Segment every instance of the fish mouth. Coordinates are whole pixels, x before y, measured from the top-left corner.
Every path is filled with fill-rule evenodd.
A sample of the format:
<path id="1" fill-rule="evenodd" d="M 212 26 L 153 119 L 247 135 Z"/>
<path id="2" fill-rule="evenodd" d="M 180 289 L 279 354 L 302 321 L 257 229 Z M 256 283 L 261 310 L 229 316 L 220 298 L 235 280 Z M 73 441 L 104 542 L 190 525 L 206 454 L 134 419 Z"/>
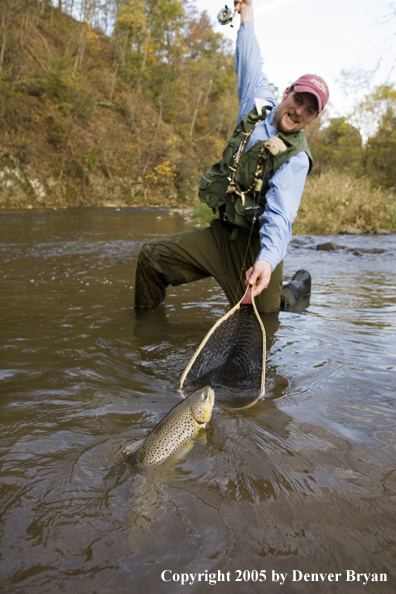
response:
<path id="1" fill-rule="evenodd" d="M 196 424 L 200 427 L 205 427 L 210 420 L 215 399 L 215 392 L 211 387 L 207 386 L 206 388 L 202 390 L 200 397 L 200 402 L 198 405 L 198 409 L 194 411 L 192 408 L 192 413 Z"/>
<path id="2" fill-rule="evenodd" d="M 214 390 L 210 387 L 207 387 L 207 389 L 206 393 L 209 400 L 213 407 L 215 400 L 215 394 Z"/>

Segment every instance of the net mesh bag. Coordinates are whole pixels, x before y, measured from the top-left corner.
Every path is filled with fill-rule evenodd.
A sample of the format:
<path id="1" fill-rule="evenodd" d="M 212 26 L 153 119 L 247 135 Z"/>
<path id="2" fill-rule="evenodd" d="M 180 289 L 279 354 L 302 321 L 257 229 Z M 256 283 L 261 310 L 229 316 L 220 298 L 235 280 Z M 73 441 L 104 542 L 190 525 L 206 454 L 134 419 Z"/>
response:
<path id="1" fill-rule="evenodd" d="M 263 396 L 265 391 L 265 358 L 266 348 L 264 327 L 255 305 L 251 288 L 249 287 L 241 301 L 222 317 L 210 330 L 200 345 L 183 374 L 180 384 L 180 388 L 195 389 L 208 385 L 214 387 L 218 385 L 236 389 L 243 389 L 259 398 Z"/>

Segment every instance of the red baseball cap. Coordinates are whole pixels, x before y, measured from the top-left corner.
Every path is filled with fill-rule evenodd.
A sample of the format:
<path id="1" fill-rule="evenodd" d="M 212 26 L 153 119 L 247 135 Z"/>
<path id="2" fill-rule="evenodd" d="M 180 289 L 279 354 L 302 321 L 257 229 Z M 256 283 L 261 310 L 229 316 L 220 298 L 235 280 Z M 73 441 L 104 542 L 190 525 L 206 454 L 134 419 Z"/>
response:
<path id="1" fill-rule="evenodd" d="M 305 74 L 296 80 L 291 86 L 297 92 L 306 92 L 311 93 L 315 95 L 317 99 L 319 112 L 323 110 L 329 98 L 329 90 L 327 85 L 325 81 L 320 76 L 311 74 Z"/>

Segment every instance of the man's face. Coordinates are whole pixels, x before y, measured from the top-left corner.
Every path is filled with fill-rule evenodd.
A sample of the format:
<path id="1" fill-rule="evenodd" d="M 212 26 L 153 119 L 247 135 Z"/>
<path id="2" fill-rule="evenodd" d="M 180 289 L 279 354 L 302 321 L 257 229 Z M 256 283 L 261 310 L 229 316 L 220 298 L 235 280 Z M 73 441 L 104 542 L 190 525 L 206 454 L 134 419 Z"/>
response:
<path id="1" fill-rule="evenodd" d="M 272 125 L 281 132 L 287 134 L 299 132 L 315 119 L 319 115 L 318 110 L 317 99 L 313 94 L 305 92 L 299 93 L 287 88 L 284 93 L 282 101 L 275 110 Z"/>

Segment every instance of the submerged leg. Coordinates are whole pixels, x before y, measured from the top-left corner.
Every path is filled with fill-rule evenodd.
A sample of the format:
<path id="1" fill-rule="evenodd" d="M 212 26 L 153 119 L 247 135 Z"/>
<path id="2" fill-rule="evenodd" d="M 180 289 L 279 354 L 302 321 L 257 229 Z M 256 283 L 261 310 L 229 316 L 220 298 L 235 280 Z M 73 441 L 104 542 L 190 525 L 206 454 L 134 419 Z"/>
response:
<path id="1" fill-rule="evenodd" d="M 209 229 L 195 230 L 176 234 L 147 243 L 142 248 L 139 254 L 136 273 L 135 290 L 135 308 L 154 308 L 163 303 L 166 293 L 166 289 L 169 285 L 176 286 L 213 275 L 210 264 L 210 255 L 215 250 Z"/>
<path id="2" fill-rule="evenodd" d="M 178 285 L 186 281 L 182 273 L 178 268 L 176 255 L 167 246 L 152 242 L 144 245 L 139 254 L 136 273 L 135 292 L 135 308 L 154 308 L 161 304 L 165 300 L 166 289 L 169 284 Z"/>

